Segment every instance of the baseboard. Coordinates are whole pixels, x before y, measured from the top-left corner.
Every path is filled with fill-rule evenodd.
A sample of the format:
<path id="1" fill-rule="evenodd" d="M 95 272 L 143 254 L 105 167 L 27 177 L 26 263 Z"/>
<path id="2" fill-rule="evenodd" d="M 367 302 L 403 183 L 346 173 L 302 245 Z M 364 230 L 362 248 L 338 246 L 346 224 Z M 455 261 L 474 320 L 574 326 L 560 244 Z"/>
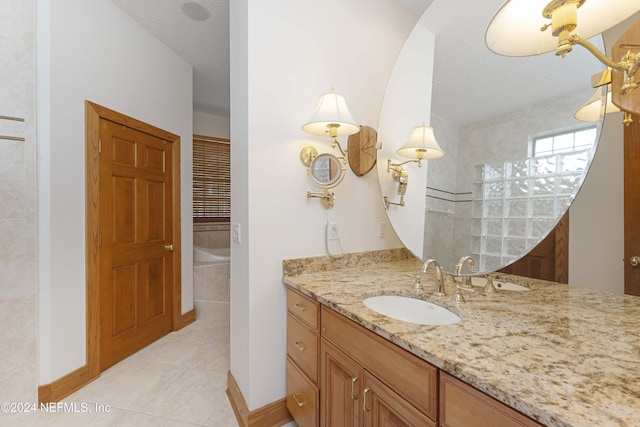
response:
<path id="1" fill-rule="evenodd" d="M 38 403 L 58 402 L 99 377 L 99 375 L 92 377 L 90 375 L 89 369 L 86 365 L 56 380 L 49 384 L 38 386 Z"/>
<path id="2" fill-rule="evenodd" d="M 176 324 L 173 331 L 177 331 L 183 328 L 196 321 L 196 313 L 195 308 L 185 313 L 180 315 L 179 321 L 177 325 Z"/>
<path id="3" fill-rule="evenodd" d="M 253 411 L 249 411 L 244 398 L 230 370 L 228 373 L 228 387 L 226 392 L 240 427 L 279 427 L 293 420 L 286 406 L 286 399 L 284 398 L 266 405 Z"/>

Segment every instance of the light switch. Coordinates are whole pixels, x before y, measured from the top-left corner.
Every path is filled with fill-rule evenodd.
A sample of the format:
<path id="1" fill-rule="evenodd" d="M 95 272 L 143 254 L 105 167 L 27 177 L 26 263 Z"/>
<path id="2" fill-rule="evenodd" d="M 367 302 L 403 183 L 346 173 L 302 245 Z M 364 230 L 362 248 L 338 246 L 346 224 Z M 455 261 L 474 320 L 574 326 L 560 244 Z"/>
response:
<path id="1" fill-rule="evenodd" d="M 232 223 L 232 240 L 237 243 L 241 243 L 241 228 L 240 224 L 236 223 Z"/>

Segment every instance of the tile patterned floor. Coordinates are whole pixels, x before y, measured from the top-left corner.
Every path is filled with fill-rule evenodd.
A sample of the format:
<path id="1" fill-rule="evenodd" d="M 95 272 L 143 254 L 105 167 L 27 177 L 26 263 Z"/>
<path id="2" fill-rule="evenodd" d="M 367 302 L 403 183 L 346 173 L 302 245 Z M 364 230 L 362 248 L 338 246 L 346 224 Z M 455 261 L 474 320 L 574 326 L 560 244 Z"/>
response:
<path id="1" fill-rule="evenodd" d="M 100 427 L 191 427 L 195 426 L 218 427 L 229 427 L 238 425 L 225 392 L 229 367 L 229 303 L 196 301 L 197 321 L 178 332 L 171 333 L 102 373 L 99 378 L 63 401 L 87 413 L 75 412 L 44 413 L 11 415 L 0 418 L 0 426 Z M 107 408 L 111 409 L 107 412 L 98 412 L 96 407 Z"/>

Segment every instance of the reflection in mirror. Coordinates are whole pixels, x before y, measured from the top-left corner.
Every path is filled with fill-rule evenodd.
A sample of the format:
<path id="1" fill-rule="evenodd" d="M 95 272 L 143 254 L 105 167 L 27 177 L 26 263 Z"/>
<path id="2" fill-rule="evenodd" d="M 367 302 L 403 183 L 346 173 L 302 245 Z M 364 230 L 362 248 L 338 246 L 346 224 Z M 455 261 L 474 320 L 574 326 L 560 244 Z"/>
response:
<path id="1" fill-rule="evenodd" d="M 427 114 L 440 145 L 447 155 L 427 165 L 425 183 L 414 205 L 388 212 L 390 222 L 407 248 L 421 259 L 436 258 L 446 272 L 453 274 L 457 260 L 470 254 L 476 262 L 474 273 L 491 272 L 513 263 L 534 247 L 548 234 L 570 205 L 584 179 L 594 153 L 602 120 L 591 124 L 574 120 L 574 113 L 593 93 L 590 83 L 591 75 L 602 70 L 602 66 L 586 51 L 576 49 L 570 57 L 561 60 L 551 53 L 527 58 L 500 57 L 490 52 L 484 44 L 484 31 L 504 0 L 487 0 L 472 2 L 461 0 L 434 0 L 418 23 L 421 32 L 428 31 L 435 35 L 435 50 L 432 79 L 421 80 L 431 91 L 431 106 L 422 110 L 421 114 Z M 388 108 L 387 102 L 395 98 L 393 92 L 400 91 L 410 98 L 412 93 L 422 93 L 423 89 L 416 86 L 420 81 L 398 78 L 408 73 L 401 60 L 405 49 L 416 51 L 413 30 L 394 68 L 383 104 L 379 129 L 383 144 L 393 151 L 402 145 L 404 135 L 390 125 L 400 119 L 397 108 Z M 602 37 L 590 40 L 602 49 Z M 412 87 L 404 89 L 399 82 L 404 80 Z M 387 185 L 381 176 L 381 190 Z"/>
<path id="2" fill-rule="evenodd" d="M 309 173 L 311 178 L 314 183 L 322 188 L 332 188 L 338 185 L 342 181 L 344 174 L 344 168 L 343 164 L 334 154 L 325 153 L 317 156 L 312 160 L 309 169 Z"/>

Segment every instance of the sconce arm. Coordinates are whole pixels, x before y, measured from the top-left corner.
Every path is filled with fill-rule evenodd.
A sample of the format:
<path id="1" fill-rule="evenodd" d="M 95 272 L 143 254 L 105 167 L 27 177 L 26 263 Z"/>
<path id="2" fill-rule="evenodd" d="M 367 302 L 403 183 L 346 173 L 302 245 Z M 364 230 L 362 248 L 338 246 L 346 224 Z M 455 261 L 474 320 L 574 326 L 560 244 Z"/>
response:
<path id="1" fill-rule="evenodd" d="M 418 167 L 421 167 L 421 159 L 413 159 L 409 160 L 399 163 L 390 163 L 393 161 L 390 159 L 388 159 L 388 163 L 387 172 L 391 172 L 391 170 L 400 170 L 396 168 L 399 167 L 408 163 L 414 162 L 418 164 Z"/>
<path id="2" fill-rule="evenodd" d="M 385 196 L 383 197 L 385 208 L 386 209 L 388 209 L 390 205 L 394 205 L 404 207 L 405 203 L 404 202 L 404 195 L 401 195 L 400 198 L 400 202 L 391 202 L 387 196 Z"/>
<path id="3" fill-rule="evenodd" d="M 346 153 L 342 148 L 339 142 L 336 137 L 332 137 L 332 142 L 331 144 L 332 148 L 336 148 L 337 147 L 342 155 L 343 162 L 347 163 L 346 162 L 346 158 L 347 154 Z"/>
<path id="4" fill-rule="evenodd" d="M 623 57 L 620 62 L 615 62 L 604 54 L 593 44 L 577 35 L 572 35 L 569 41 L 571 45 L 577 44 L 582 46 L 594 55 L 600 62 L 614 70 L 624 73 L 623 84 L 620 90 L 622 94 L 629 93 L 638 87 L 638 85 L 635 81 L 634 75 L 640 67 L 640 53 L 634 54 L 629 51 Z"/>
<path id="5" fill-rule="evenodd" d="M 590 52 L 601 62 L 605 65 L 617 71 L 624 71 L 630 68 L 625 61 L 620 62 L 616 62 L 612 60 L 604 54 L 593 44 L 587 40 L 583 39 L 577 35 L 571 35 L 570 42 L 572 45 L 576 44 L 580 45 L 586 49 Z"/>

